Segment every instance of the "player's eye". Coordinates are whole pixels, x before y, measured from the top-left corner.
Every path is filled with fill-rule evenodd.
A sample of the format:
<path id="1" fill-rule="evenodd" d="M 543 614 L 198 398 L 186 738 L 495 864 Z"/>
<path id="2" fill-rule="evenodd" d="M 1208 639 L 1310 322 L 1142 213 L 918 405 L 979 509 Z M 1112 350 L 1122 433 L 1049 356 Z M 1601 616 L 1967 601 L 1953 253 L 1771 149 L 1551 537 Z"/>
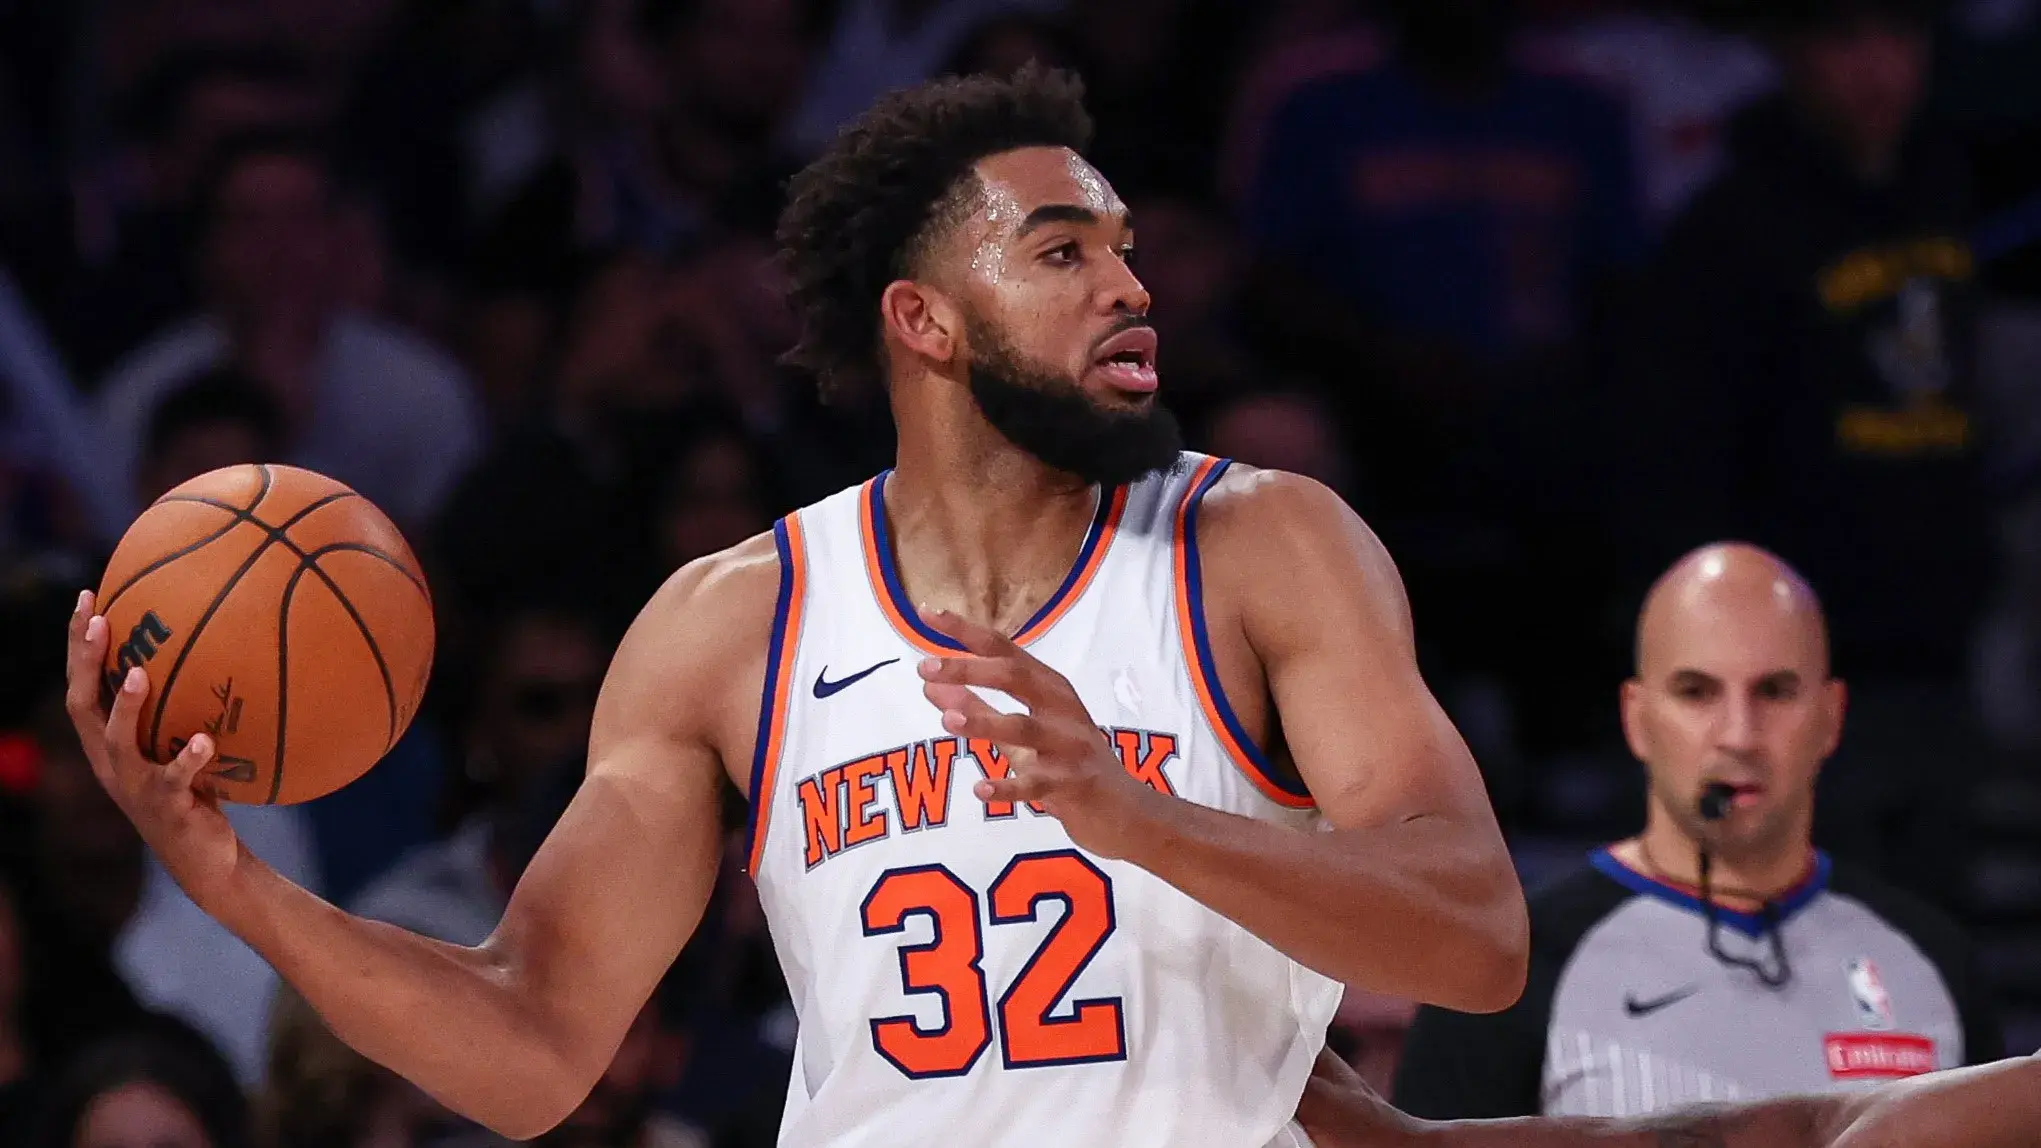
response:
<path id="1" fill-rule="evenodd" d="M 1049 249 L 1044 256 L 1049 262 L 1060 265 L 1066 265 L 1078 262 L 1081 254 L 1078 244 L 1074 241 L 1067 241 Z"/>
<path id="2" fill-rule="evenodd" d="M 1122 245 L 1116 249 L 1119 256 L 1123 261 L 1131 265 L 1135 261 L 1136 249 L 1135 245 L 1130 243 Z"/>

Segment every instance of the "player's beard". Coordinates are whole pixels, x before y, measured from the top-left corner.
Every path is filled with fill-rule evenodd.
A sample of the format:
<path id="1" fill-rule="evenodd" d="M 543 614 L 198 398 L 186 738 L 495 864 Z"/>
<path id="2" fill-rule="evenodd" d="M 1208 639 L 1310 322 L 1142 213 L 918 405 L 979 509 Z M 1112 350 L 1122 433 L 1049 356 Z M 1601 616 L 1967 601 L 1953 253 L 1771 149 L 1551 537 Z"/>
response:
<path id="1" fill-rule="evenodd" d="M 974 354 L 969 373 L 970 390 L 985 418 L 1001 435 L 1048 467 L 1109 488 L 1129 483 L 1174 464 L 1182 447 L 1181 431 L 1173 414 L 1159 402 L 1137 410 L 1112 410 L 1092 399 L 1075 379 L 1030 362 L 1011 349 L 989 325 L 974 318 L 967 323 Z"/>

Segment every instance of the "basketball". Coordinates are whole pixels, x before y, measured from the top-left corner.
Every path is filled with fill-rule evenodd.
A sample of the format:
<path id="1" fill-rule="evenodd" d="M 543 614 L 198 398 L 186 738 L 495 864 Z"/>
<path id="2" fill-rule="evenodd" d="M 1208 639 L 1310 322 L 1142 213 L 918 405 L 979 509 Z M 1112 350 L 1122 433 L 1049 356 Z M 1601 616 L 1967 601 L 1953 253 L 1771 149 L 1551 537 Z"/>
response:
<path id="1" fill-rule="evenodd" d="M 341 483 L 306 470 L 280 465 L 240 465 L 202 474 L 160 497 L 126 531 L 110 559 L 96 602 L 110 635 L 105 670 L 109 697 L 131 666 L 146 667 L 150 689 L 141 709 L 137 739 L 148 758 L 168 763 L 194 734 L 207 732 L 217 745 L 209 780 L 221 799 L 253 804 L 293 804 L 323 796 L 359 778 L 385 754 L 407 728 L 422 698 L 434 651 L 434 615 L 423 573 L 398 529 L 376 506 Z"/>

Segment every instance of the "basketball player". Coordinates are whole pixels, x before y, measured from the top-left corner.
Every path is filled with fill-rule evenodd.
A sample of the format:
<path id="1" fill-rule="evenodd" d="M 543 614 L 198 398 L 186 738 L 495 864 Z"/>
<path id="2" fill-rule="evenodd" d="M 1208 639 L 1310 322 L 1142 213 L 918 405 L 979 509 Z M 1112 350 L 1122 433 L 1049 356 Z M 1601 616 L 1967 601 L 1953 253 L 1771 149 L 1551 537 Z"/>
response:
<path id="1" fill-rule="evenodd" d="M 581 1100 L 697 922 L 717 869 L 717 790 L 726 777 L 752 796 L 750 860 L 801 1024 L 780 1142 L 784 1145 L 1228 1146 L 1301 1144 L 1291 1118 L 1345 981 L 1466 1010 L 1500 1010 L 1521 992 L 1527 951 L 1525 905 L 1473 761 L 1418 674 L 1404 594 L 1390 558 L 1344 504 L 1317 483 L 1182 453 L 1158 389 L 1148 297 L 1127 263 L 1134 233 L 1121 200 L 1080 154 L 1090 130 L 1075 80 L 1031 69 L 1011 80 L 942 81 L 882 100 L 794 181 L 781 230 L 802 337 L 791 355 L 833 390 L 883 385 L 899 426 L 896 468 L 781 521 L 770 534 L 687 566 L 656 594 L 617 651 L 594 716 L 589 775 L 486 943 L 462 949 L 347 916 L 282 881 L 243 851 L 195 789 L 209 745 L 159 768 L 135 753 L 139 677 L 102 714 L 93 683 L 107 637 L 83 603 L 71 639 L 72 709 L 104 779 L 191 896 L 266 955 L 344 1040 L 458 1111 L 519 1139 L 549 1128 Z"/>
<path id="2" fill-rule="evenodd" d="M 2041 1131 L 2041 1054 L 1917 1076 L 1868 1092 L 1789 1096 L 1742 1103 L 1694 1107 L 1635 1118 L 1547 1117 L 1439 1122 L 1418 1121 L 1396 1110 L 1366 1085 L 1355 1071 L 1326 1051 L 1300 1102 L 1299 1118 L 1316 1148 L 1927 1148 L 2032 1148 Z"/>

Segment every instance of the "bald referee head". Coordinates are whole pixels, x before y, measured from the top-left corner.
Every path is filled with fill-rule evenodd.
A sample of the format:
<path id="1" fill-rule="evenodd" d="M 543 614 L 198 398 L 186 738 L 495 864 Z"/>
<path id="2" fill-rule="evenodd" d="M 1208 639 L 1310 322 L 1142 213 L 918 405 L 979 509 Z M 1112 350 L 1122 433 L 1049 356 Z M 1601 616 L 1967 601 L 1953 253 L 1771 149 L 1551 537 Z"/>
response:
<path id="1" fill-rule="evenodd" d="M 1798 881 L 1809 865 L 1815 781 L 1822 763 L 1838 745 L 1845 706 L 1845 688 L 1830 672 L 1826 626 L 1818 599 L 1805 580 L 1776 556 L 1751 545 L 1721 542 L 1689 553 L 1662 576 L 1647 597 L 1638 622 L 1635 676 L 1621 688 L 1622 717 L 1629 747 L 1648 770 L 1650 792 L 1645 833 L 1619 850 L 1627 861 L 1665 878 L 1694 884 L 1698 847 L 1705 843 L 1716 858 L 1716 887 L 1765 897 Z M 1699 813 L 1701 795 L 1712 782 L 1730 786 L 1735 793 L 1723 818 L 1711 823 Z"/>

